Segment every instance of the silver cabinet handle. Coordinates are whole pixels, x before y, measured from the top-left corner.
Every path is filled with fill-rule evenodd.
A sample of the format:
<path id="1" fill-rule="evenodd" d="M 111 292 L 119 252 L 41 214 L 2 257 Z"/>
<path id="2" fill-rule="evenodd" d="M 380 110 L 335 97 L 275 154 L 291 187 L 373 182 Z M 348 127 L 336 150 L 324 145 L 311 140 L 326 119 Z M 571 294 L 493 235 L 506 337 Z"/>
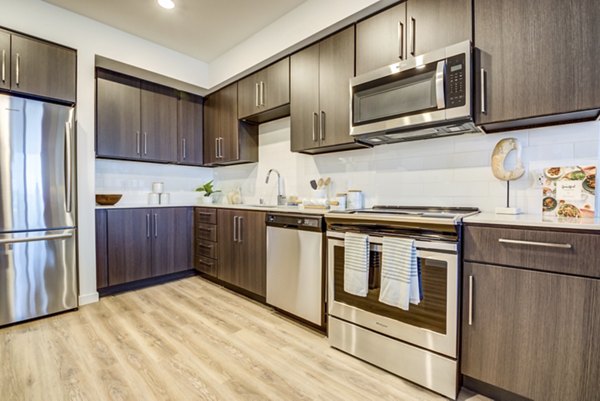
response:
<path id="1" fill-rule="evenodd" d="M 436 101 L 438 109 L 445 109 L 444 79 L 446 66 L 446 61 L 442 60 L 437 63 L 436 74 L 435 78 L 436 94 Z"/>
<path id="2" fill-rule="evenodd" d="M 71 119 L 65 123 L 65 204 L 66 212 L 70 214 L 72 207 L 72 164 L 73 160 L 72 155 L 72 143 L 71 124 L 72 124 Z"/>
<path id="3" fill-rule="evenodd" d="M 244 218 L 240 216 L 238 218 L 238 242 L 243 242 L 242 234 L 243 230 L 242 226 Z"/>
<path id="4" fill-rule="evenodd" d="M 237 228 L 238 216 L 234 216 L 233 221 L 233 241 L 236 242 L 237 242 Z"/>
<path id="5" fill-rule="evenodd" d="M 186 143 L 186 139 L 184 138 L 182 138 L 182 156 L 184 160 L 187 158 Z"/>
<path id="6" fill-rule="evenodd" d="M 259 91 L 260 93 L 260 87 L 258 82 L 256 83 L 255 84 L 255 105 L 258 109 L 259 105 L 260 97 Z"/>
<path id="7" fill-rule="evenodd" d="M 261 88 L 260 92 L 261 96 L 261 100 L 260 104 L 261 106 L 265 106 L 265 84 L 262 80 L 260 83 L 260 88 Z"/>
<path id="8" fill-rule="evenodd" d="M 138 131 L 136 131 L 136 154 L 139 155 L 140 155 L 140 132 Z"/>
<path id="9" fill-rule="evenodd" d="M 222 137 L 220 137 L 220 157 L 221 159 L 224 158 L 224 138 Z"/>
<path id="10" fill-rule="evenodd" d="M 2 50 L 2 58 L 1 75 L 1 79 L 3 83 L 6 82 L 6 50 Z"/>
<path id="11" fill-rule="evenodd" d="M 6 244 L 21 243 L 52 240 L 60 239 L 64 239 L 72 237 L 74 235 L 71 233 L 64 233 L 62 234 L 53 234 L 41 236 L 32 237 L 20 238 L 0 239 L 0 245 Z"/>
<path id="12" fill-rule="evenodd" d="M 567 249 L 571 249 L 573 245 L 566 243 L 557 243 L 539 242 L 519 240 L 514 240 L 501 238 L 497 241 L 501 243 L 523 245 L 527 245 L 545 247 L 554 248 Z"/>
<path id="13" fill-rule="evenodd" d="M 147 238 L 150 238 L 150 214 L 146 214 L 146 234 Z"/>
<path id="14" fill-rule="evenodd" d="M 468 290 L 468 325 L 472 327 L 473 321 L 473 294 L 474 280 L 474 276 L 470 275 L 469 274 L 468 281 L 469 285 Z"/>
<path id="15" fill-rule="evenodd" d="M 143 134 L 144 144 L 143 146 L 144 150 L 144 155 L 147 155 L 147 132 L 144 132 Z"/>
<path id="16" fill-rule="evenodd" d="M 314 112 L 313 115 L 312 134 L 312 138 L 314 143 L 315 142 L 318 140 L 316 134 L 317 129 L 316 127 L 318 124 L 318 117 L 319 119 L 318 113 Z"/>
<path id="17" fill-rule="evenodd" d="M 15 82 L 17 86 L 20 84 L 20 55 L 18 52 L 16 55 L 16 78 Z"/>
<path id="18" fill-rule="evenodd" d="M 323 141 L 325 140 L 325 123 L 326 115 L 324 111 L 321 111 L 320 114 L 320 140 Z"/>
<path id="19" fill-rule="evenodd" d="M 398 32 L 399 53 L 399 58 L 401 61 L 404 57 L 404 24 L 400 21 L 398 21 Z"/>
<path id="20" fill-rule="evenodd" d="M 410 52 L 412 56 L 415 56 L 416 52 L 416 19 L 413 17 L 411 17 L 411 52 Z"/>
<path id="21" fill-rule="evenodd" d="M 157 238 L 158 236 L 158 215 L 156 212 L 154 215 L 154 237 Z"/>
<path id="22" fill-rule="evenodd" d="M 486 99 L 486 74 L 487 76 L 485 69 L 481 68 L 480 71 L 480 80 L 481 94 L 480 92 L 481 99 L 480 106 L 482 115 L 483 114 L 487 114 Z"/>
<path id="23" fill-rule="evenodd" d="M 215 138 L 215 158 L 219 159 L 218 158 L 219 156 L 218 153 L 218 149 L 219 145 L 218 138 Z"/>

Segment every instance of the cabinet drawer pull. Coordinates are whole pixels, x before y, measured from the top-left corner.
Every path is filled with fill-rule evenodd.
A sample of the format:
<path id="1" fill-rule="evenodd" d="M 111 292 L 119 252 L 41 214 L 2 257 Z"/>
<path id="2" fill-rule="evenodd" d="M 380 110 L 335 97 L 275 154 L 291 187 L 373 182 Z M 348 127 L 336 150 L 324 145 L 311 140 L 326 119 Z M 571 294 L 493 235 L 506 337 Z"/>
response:
<path id="1" fill-rule="evenodd" d="M 239 218 L 238 216 L 238 242 L 243 242 L 242 235 L 242 229 L 243 231 L 242 225 L 244 218 L 240 216 Z"/>
<path id="2" fill-rule="evenodd" d="M 140 132 L 138 131 L 136 131 L 136 154 L 139 155 L 140 155 Z"/>
<path id="3" fill-rule="evenodd" d="M 255 107 L 258 107 L 259 105 L 259 96 L 260 98 L 259 91 L 260 91 L 259 86 L 259 82 L 255 83 Z"/>
<path id="4" fill-rule="evenodd" d="M 233 241 L 236 242 L 237 242 L 238 238 L 237 236 L 238 234 L 237 230 L 238 222 L 238 216 L 234 216 L 233 221 Z"/>
<path id="5" fill-rule="evenodd" d="M 20 55 L 18 52 L 16 55 L 16 85 L 19 86 L 20 82 Z"/>
<path id="6" fill-rule="evenodd" d="M 199 212 L 195 212 L 199 215 L 206 216 L 213 216 L 214 214 L 215 213 L 207 212 L 203 212 L 197 211 Z"/>
<path id="7" fill-rule="evenodd" d="M 527 241 L 519 240 L 515 240 L 500 238 L 497 242 L 510 244 L 527 245 L 545 247 L 554 248 L 567 249 L 571 249 L 573 245 L 566 243 L 555 243 L 541 242 Z"/>
<path id="8" fill-rule="evenodd" d="M 212 231 L 212 229 L 211 228 L 197 227 L 197 230 L 208 232 Z"/>
<path id="9" fill-rule="evenodd" d="M 316 127 L 318 124 L 318 113 L 314 112 L 313 115 L 312 134 L 312 138 L 314 143 L 315 142 L 318 140 L 316 134 L 317 129 Z"/>
<path id="10" fill-rule="evenodd" d="M 147 155 L 147 134 L 145 131 L 143 134 L 144 144 L 143 146 L 144 150 L 144 155 Z"/>
<path id="11" fill-rule="evenodd" d="M 146 214 L 146 234 L 147 238 L 150 238 L 150 215 L 148 214 Z"/>
<path id="12" fill-rule="evenodd" d="M 474 280 L 474 276 L 470 275 L 468 277 L 469 288 L 468 286 L 468 325 L 472 327 L 473 321 L 473 294 Z"/>
<path id="13" fill-rule="evenodd" d="M 186 140 L 184 137 L 182 140 L 182 156 L 184 160 L 187 158 L 186 141 Z"/>
<path id="14" fill-rule="evenodd" d="M 206 245 L 201 243 L 197 243 L 197 246 L 202 248 L 212 250 L 213 246 L 211 245 Z"/>
<path id="15" fill-rule="evenodd" d="M 412 33 L 411 42 L 411 55 L 414 56 L 415 56 L 416 52 L 416 19 L 413 17 L 411 17 L 411 29 Z"/>
<path id="16" fill-rule="evenodd" d="M 261 96 L 260 104 L 261 106 L 265 106 L 265 85 L 263 81 L 261 81 L 260 84 L 260 88 L 261 88 L 260 92 Z"/>
<path id="17" fill-rule="evenodd" d="M 320 123 L 320 140 L 323 141 L 325 140 L 325 121 L 326 115 L 324 111 L 321 111 L 320 114 L 321 114 Z"/>
<path id="18" fill-rule="evenodd" d="M 154 214 L 154 237 L 157 238 L 158 236 L 158 214 Z"/>

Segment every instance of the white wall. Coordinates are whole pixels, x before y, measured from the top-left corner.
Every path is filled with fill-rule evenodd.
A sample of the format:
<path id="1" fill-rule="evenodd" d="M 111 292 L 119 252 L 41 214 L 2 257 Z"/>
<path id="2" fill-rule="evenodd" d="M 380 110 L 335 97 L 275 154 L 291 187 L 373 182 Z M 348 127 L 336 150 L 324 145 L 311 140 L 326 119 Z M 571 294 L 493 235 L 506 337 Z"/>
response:
<path id="1" fill-rule="evenodd" d="M 332 180 L 330 196 L 352 189 L 359 189 L 364 192 L 367 206 L 377 204 L 475 206 L 492 213 L 495 207 L 505 205 L 506 184 L 494 178 L 490 166 L 491 153 L 497 141 L 506 137 L 517 137 L 523 146 L 523 161 L 527 170 L 526 175 L 511 184 L 511 206 L 521 207 L 526 213 L 541 214 L 541 189 L 536 180 L 546 166 L 599 164 L 600 122 L 590 122 L 487 135 L 468 135 L 378 146 L 373 148 L 313 156 L 290 153 L 290 140 L 289 117 L 261 125 L 259 137 L 259 163 L 252 165 L 231 166 L 215 170 L 215 182 L 226 191 L 240 187 L 245 201 L 252 203 L 263 197 L 267 203 L 275 203 L 276 184 L 264 182 L 267 171 L 271 168 L 279 169 L 284 179 L 285 194 L 309 198 L 315 195 L 309 185 L 311 179 L 330 176 Z"/>
<path id="2" fill-rule="evenodd" d="M 94 58 L 97 54 L 199 86 L 206 87 L 208 83 L 208 66 L 204 63 L 181 54 L 146 41 L 139 38 L 38 0 L 0 0 L 0 22 L 1 26 L 62 44 L 77 49 L 78 53 L 77 131 L 78 141 L 79 253 L 79 272 L 80 302 L 83 304 L 97 300 L 96 285 L 95 260 L 94 194 L 95 188 L 94 135 Z"/>
<path id="3" fill-rule="evenodd" d="M 300 42 L 342 20 L 377 2 L 379 0 L 307 0 L 296 8 L 211 62 L 209 68 L 210 84 L 214 86 Z"/>

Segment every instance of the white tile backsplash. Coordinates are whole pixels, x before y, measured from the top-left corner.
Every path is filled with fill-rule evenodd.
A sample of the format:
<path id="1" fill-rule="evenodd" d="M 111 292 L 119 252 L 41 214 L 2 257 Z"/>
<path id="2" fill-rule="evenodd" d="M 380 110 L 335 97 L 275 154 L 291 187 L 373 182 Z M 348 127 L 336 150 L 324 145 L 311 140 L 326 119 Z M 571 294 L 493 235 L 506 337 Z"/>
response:
<path id="1" fill-rule="evenodd" d="M 218 168 L 214 170 L 215 181 L 225 192 L 240 187 L 246 202 L 257 202 L 260 197 L 271 203 L 275 202 L 276 190 L 275 181 L 265 184 L 266 172 L 273 167 L 282 174 L 284 194 L 308 198 L 314 195 L 309 180 L 328 176 L 332 178 L 330 196 L 352 189 L 361 189 L 365 194 L 366 205 L 383 204 L 475 206 L 485 211 L 492 211 L 498 206 L 504 206 L 506 201 L 506 183 L 495 179 L 490 168 L 491 151 L 501 138 L 512 137 L 519 139 L 523 149 L 522 157 L 527 171 L 522 178 L 511 183 L 511 206 L 521 207 L 527 213 L 540 214 L 541 191 L 536 179 L 544 167 L 556 165 L 598 164 L 600 152 L 600 122 L 590 122 L 523 130 L 489 135 L 478 134 L 378 146 L 373 148 L 311 156 L 290 152 L 290 126 L 289 117 L 259 126 L 259 163 L 247 165 Z"/>

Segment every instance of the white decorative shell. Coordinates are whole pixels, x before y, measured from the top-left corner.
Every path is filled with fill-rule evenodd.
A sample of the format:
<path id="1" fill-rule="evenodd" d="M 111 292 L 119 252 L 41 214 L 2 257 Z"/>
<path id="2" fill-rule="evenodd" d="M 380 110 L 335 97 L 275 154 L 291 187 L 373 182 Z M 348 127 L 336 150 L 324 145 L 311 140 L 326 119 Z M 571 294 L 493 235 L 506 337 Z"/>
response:
<path id="1" fill-rule="evenodd" d="M 492 153 L 491 164 L 492 171 L 495 177 L 500 180 L 507 181 L 515 180 L 523 176 L 525 172 L 521 157 L 522 149 L 520 144 L 516 138 L 506 138 L 499 141 L 496 145 Z M 511 151 L 516 151 L 516 167 L 512 170 L 506 170 L 504 166 L 505 159 Z"/>

